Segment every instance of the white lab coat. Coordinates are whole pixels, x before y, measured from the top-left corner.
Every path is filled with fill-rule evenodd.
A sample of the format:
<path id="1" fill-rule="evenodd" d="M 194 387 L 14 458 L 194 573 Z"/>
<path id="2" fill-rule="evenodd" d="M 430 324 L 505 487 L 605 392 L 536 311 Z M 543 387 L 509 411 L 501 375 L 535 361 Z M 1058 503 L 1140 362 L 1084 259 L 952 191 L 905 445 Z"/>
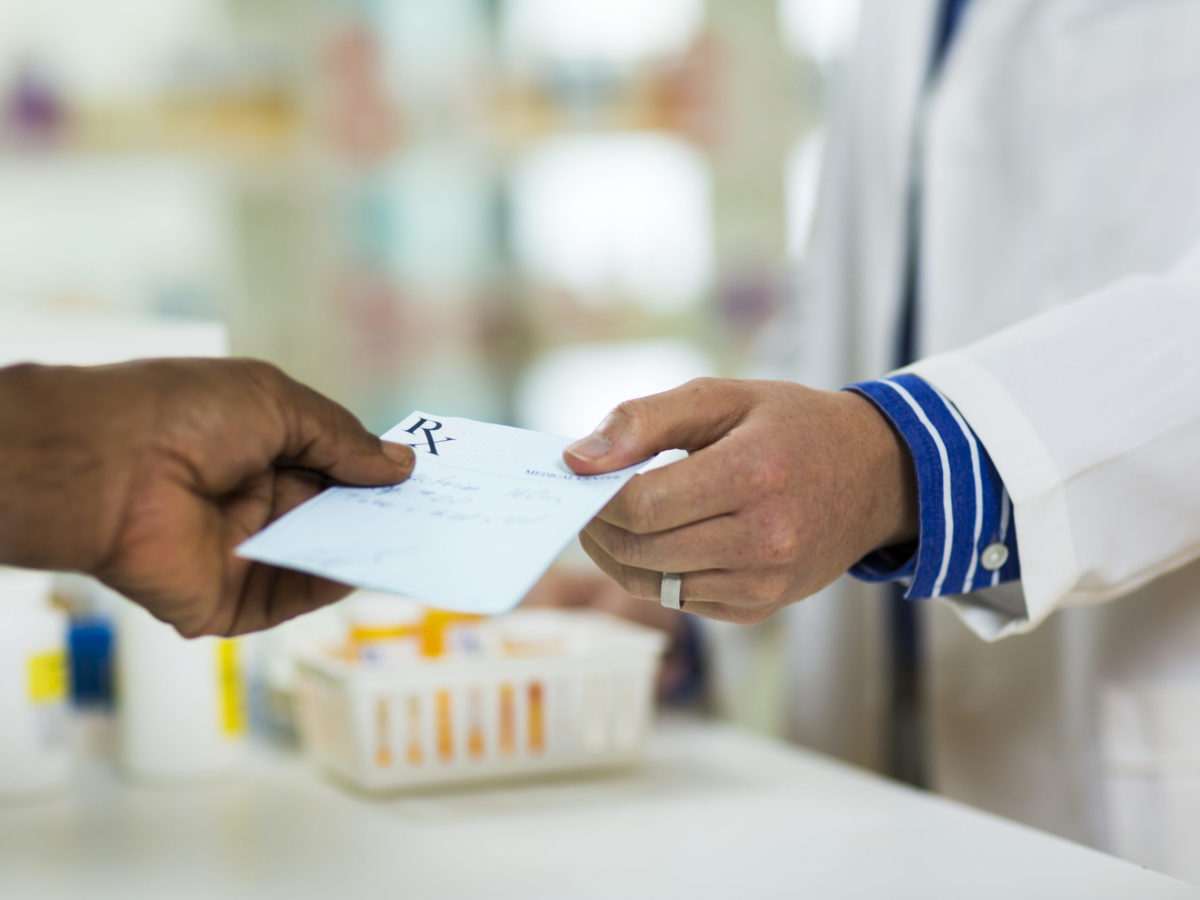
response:
<path id="1" fill-rule="evenodd" d="M 922 184 L 919 352 L 936 355 L 914 368 L 952 399 L 985 442 L 1013 498 L 1027 615 L 1013 619 L 960 604 L 926 603 L 929 772 L 937 791 L 1200 882 L 1200 292 L 1200 3 L 1193 0 L 974 0 L 937 86 L 921 99 L 937 4 L 932 0 L 866 0 L 858 52 L 833 97 L 822 207 L 789 334 L 795 357 L 790 377 L 824 386 L 884 374 L 893 362 L 905 249 L 905 198 L 914 152 Z M 791 610 L 765 639 L 781 639 L 790 676 L 784 712 L 796 737 L 870 766 L 879 760 L 884 606 L 862 586 L 843 583 Z M 725 634 L 715 644 L 749 640 Z"/>

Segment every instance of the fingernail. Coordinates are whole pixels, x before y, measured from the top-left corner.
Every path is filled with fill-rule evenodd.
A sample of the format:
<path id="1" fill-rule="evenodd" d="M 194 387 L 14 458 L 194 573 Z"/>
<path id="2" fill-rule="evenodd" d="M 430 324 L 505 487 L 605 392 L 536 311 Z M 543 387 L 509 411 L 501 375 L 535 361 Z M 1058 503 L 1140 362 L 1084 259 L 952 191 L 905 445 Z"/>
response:
<path id="1" fill-rule="evenodd" d="M 608 455 L 612 448 L 610 441 L 600 433 L 597 432 L 569 446 L 565 451 L 578 459 L 590 462 L 597 461 Z"/>
<path id="2" fill-rule="evenodd" d="M 412 448 L 407 445 L 384 441 L 382 447 L 383 453 L 396 463 L 406 468 L 412 468 L 415 462 L 415 454 Z"/>

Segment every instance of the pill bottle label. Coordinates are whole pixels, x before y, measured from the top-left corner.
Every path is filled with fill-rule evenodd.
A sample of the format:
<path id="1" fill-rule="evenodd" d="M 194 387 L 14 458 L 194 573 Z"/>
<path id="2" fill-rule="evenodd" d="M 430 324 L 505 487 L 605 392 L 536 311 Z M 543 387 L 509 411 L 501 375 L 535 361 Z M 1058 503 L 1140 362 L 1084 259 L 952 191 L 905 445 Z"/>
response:
<path id="1" fill-rule="evenodd" d="M 243 691 L 241 667 L 239 658 L 237 642 L 233 640 L 221 640 L 216 643 L 217 667 L 219 682 L 219 705 L 221 721 L 221 732 L 228 737 L 239 737 L 246 732 L 246 712 Z"/>
<path id="2" fill-rule="evenodd" d="M 44 705 L 60 703 L 65 699 L 67 690 L 67 671 L 65 653 L 60 649 L 37 654 L 29 658 L 28 667 L 28 690 L 29 700 L 36 705 Z"/>
<path id="3" fill-rule="evenodd" d="M 35 654 L 29 658 L 27 668 L 27 689 L 33 717 L 32 722 L 37 743 L 43 752 L 53 752 L 66 746 L 69 736 L 66 704 L 67 692 L 67 668 L 65 651 L 58 649 Z"/>

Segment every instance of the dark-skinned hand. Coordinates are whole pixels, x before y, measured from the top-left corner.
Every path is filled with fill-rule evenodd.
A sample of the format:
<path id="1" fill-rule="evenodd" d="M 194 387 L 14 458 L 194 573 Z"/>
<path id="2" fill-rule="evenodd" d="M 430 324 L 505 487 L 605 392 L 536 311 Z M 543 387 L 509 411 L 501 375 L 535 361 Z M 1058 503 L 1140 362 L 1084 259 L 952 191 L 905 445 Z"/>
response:
<path id="1" fill-rule="evenodd" d="M 332 602 L 350 592 L 344 585 L 238 558 L 233 548 L 276 518 L 333 484 L 380 487 L 406 480 L 415 462 L 411 448 L 379 441 L 345 409 L 265 363 L 247 360 L 157 360 L 94 368 L 16 366 L 0 372 L 0 563 L 36 568 L 71 570 L 93 575 L 188 636 L 233 635 L 264 629 Z"/>

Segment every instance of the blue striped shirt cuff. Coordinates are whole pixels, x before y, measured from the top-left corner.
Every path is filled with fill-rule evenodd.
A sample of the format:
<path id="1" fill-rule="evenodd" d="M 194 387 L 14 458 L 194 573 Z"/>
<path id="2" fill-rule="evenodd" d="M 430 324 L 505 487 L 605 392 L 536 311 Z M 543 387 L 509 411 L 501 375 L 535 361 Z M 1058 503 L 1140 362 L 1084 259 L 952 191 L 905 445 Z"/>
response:
<path id="1" fill-rule="evenodd" d="M 1020 578 L 1021 571 L 1010 497 L 987 451 L 952 403 L 923 380 L 912 374 L 896 374 L 881 380 L 855 384 L 847 387 L 871 400 L 889 419 L 907 445 L 914 461 L 919 497 L 920 536 L 914 553 L 913 548 L 888 548 L 871 554 L 850 570 L 853 577 L 872 582 L 905 581 L 909 586 L 906 597 L 917 598 L 962 595 Z"/>

